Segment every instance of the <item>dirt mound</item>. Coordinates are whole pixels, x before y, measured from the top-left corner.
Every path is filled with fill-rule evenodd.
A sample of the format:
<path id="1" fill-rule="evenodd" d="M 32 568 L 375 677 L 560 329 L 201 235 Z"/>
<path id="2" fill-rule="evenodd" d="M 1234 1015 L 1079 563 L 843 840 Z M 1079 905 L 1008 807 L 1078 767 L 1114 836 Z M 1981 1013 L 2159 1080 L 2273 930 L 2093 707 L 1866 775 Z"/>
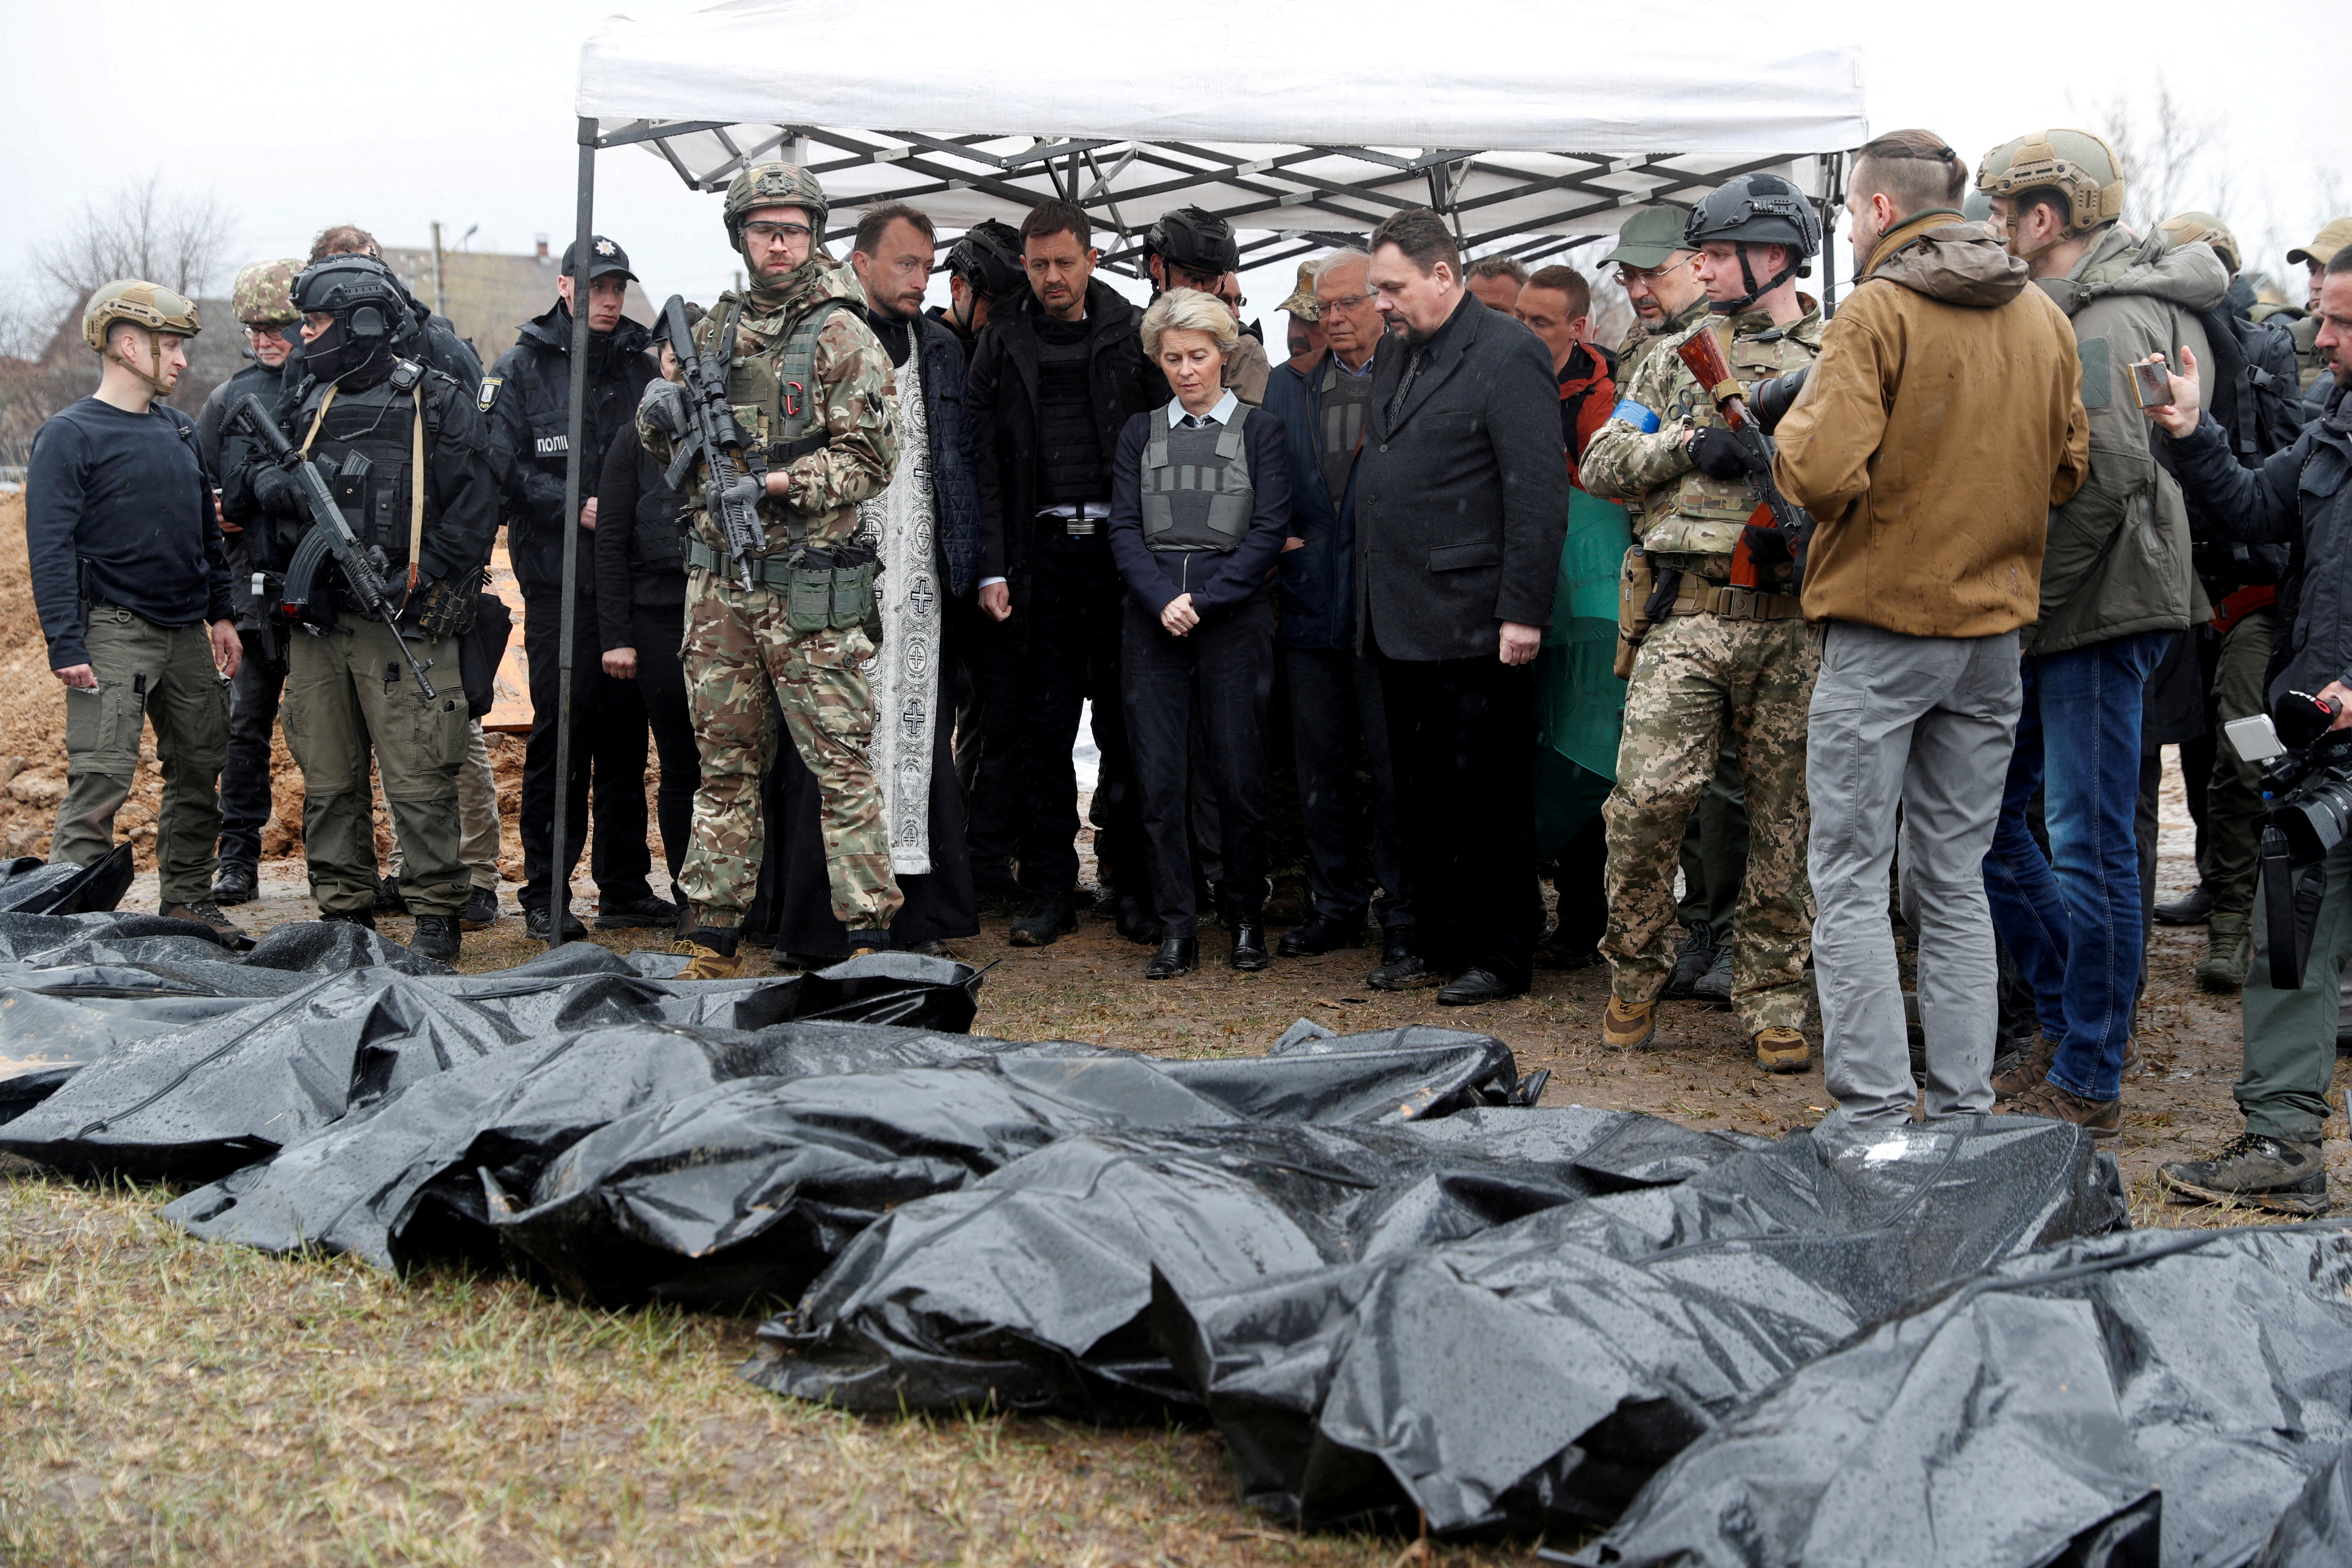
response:
<path id="1" fill-rule="evenodd" d="M 47 856 L 66 781 L 64 689 L 50 671 L 30 582 L 25 528 L 25 499 L 21 493 L 0 496 L 0 623 L 18 629 L 6 647 L 0 648 L 0 854 Z M 302 776 L 286 749 L 282 731 L 272 740 L 272 816 L 263 834 L 264 859 L 300 858 Z M 505 880 L 520 882 L 522 874 L 518 817 L 524 743 L 520 736 L 491 735 L 488 745 L 502 816 L 500 870 Z M 151 871 L 161 783 L 151 727 L 142 739 L 141 764 L 129 799 L 116 816 L 116 833 L 134 845 L 140 869 Z M 379 801 L 376 834 L 379 857 L 388 867 L 394 846 L 390 829 Z"/>

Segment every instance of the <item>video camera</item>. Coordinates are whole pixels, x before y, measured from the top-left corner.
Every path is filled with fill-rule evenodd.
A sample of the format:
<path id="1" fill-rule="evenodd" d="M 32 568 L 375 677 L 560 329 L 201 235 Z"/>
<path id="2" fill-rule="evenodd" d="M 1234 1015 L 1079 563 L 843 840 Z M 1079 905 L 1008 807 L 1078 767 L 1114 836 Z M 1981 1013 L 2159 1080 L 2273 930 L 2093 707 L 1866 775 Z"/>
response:
<path id="1" fill-rule="evenodd" d="M 2228 721 L 2223 731 L 2241 759 L 2260 768 L 2259 780 L 2268 809 L 2259 842 L 2271 984 L 2277 990 L 2298 990 L 2325 885 L 2321 861 L 2352 832 L 2352 729 L 2331 728 L 2343 709 L 2336 700 L 2292 690 L 2278 702 L 2275 715 L 2260 714 Z"/>

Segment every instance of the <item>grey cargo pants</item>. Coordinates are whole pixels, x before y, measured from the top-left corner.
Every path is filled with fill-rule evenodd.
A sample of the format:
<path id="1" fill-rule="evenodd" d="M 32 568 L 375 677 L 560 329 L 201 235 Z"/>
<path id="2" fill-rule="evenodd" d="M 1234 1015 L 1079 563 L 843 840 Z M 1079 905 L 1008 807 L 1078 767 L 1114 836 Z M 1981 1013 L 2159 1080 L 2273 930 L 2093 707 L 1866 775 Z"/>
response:
<path id="1" fill-rule="evenodd" d="M 1915 637 L 1845 621 L 1826 626 L 1822 663 L 1810 710 L 1806 774 L 1813 817 L 1808 861 L 1818 910 L 1812 946 L 1824 1035 L 1825 1085 L 1847 1122 L 1878 1126 L 1908 1121 L 1917 1092 L 1909 1069 L 1906 1013 L 1885 895 L 1899 811 L 1905 906 L 1917 920 L 1919 1010 L 1927 1049 L 1927 1116 L 1989 1110 L 1997 1018 L 1995 948 L 1981 867 L 1999 816 L 2022 697 L 2016 633 L 1969 639 Z"/>

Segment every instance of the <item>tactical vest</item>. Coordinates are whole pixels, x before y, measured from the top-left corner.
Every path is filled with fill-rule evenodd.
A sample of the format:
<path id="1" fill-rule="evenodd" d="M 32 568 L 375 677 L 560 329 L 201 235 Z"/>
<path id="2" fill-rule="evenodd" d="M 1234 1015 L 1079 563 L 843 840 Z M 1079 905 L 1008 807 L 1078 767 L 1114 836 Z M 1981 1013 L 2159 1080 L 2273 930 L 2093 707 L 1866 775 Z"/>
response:
<path id="1" fill-rule="evenodd" d="M 1055 344 L 1038 335 L 1039 499 L 1043 505 L 1062 505 L 1103 501 L 1110 495 L 1109 474 L 1092 406 L 1089 343 Z"/>
<path id="2" fill-rule="evenodd" d="M 780 346 L 732 360 L 728 394 L 739 426 L 761 443 L 766 464 L 772 471 L 829 444 L 830 433 L 817 421 L 814 363 L 817 335 L 827 318 L 847 301 L 831 298 L 819 302 L 793 321 Z M 806 542 L 806 522 L 795 510 L 773 500 L 761 502 L 762 509 L 782 514 L 790 542 L 796 546 Z M 743 310 L 740 300 L 731 300 L 716 314 L 716 342 L 730 342 Z"/>
<path id="3" fill-rule="evenodd" d="M 1717 480 L 1693 468 L 1643 499 L 1639 528 L 1643 545 L 1654 552 L 1696 555 L 1730 554 L 1760 504 L 1745 479 Z M 1743 386 L 1753 386 L 1758 380 L 1811 365 L 1819 356 L 1820 317 L 1815 314 L 1753 335 L 1733 335 L 1725 352 L 1727 364 Z M 1668 407 L 1655 411 L 1664 423 L 1686 418 L 1699 427 L 1725 424 L 1721 414 L 1668 347 L 1661 350 L 1674 363 L 1675 388 Z M 1815 341 L 1808 342 L 1795 334 L 1806 329 Z M 1703 330 L 1718 330 L 1712 321 Z"/>
<path id="4" fill-rule="evenodd" d="M 1140 473 L 1142 534 L 1147 548 L 1156 552 L 1230 552 L 1237 548 L 1247 530 L 1254 507 L 1254 491 L 1247 464 L 1244 428 L 1252 411 L 1244 405 L 1232 423 L 1219 426 L 1171 426 L 1166 405 L 1152 409 Z"/>
<path id="5" fill-rule="evenodd" d="M 362 391 L 313 384 L 291 420 L 292 434 L 327 477 L 328 486 L 352 531 L 362 542 L 380 549 L 388 566 L 400 567 L 408 563 L 415 488 L 420 478 L 414 471 L 420 404 L 418 390 L 425 368 L 415 362 L 397 359 L 388 378 Z M 438 511 L 427 494 L 424 525 L 429 528 Z M 436 434 L 427 419 L 422 435 L 428 451 Z M 309 525 L 305 519 L 292 531 L 298 536 Z"/>

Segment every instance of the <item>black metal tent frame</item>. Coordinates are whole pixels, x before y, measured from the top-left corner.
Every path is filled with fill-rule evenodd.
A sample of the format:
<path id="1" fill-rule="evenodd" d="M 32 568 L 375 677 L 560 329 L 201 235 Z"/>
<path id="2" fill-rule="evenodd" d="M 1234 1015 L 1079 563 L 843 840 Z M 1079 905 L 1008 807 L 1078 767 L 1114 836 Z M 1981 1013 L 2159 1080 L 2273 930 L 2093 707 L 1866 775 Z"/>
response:
<path id="1" fill-rule="evenodd" d="M 584 300 L 593 244 L 595 155 L 601 150 L 642 145 L 663 159 L 690 188 L 715 193 L 751 163 L 773 157 L 803 163 L 835 192 L 836 212 L 887 201 L 969 203 L 967 193 L 1022 209 L 1053 197 L 1083 206 L 1118 237 L 1104 248 L 1104 264 L 1141 275 L 1140 236 L 1165 199 L 1180 195 L 1225 217 L 1241 232 L 1244 267 L 1268 266 L 1362 239 L 1386 216 L 1425 205 L 1447 216 L 1465 252 L 1539 262 L 1610 236 L 1605 232 L 1559 232 L 1622 209 L 1657 205 L 1683 206 L 1727 178 L 1811 159 L 1817 165 L 1825 234 L 1844 195 L 1845 153 L 1777 154 L 1722 161 L 1664 153 L 1634 156 L 1435 149 L 1413 153 L 1359 145 L 1263 144 L 1244 147 L 1185 140 L 1025 138 L 995 132 L 952 136 L 777 123 L 580 118 L 577 122 L 578 166 L 573 294 Z M 553 845 L 560 864 L 566 858 L 578 528 L 564 530 Z M 587 315 L 573 312 L 565 509 L 576 520 L 583 503 Z M 567 865 L 561 899 L 551 900 L 550 944 L 560 943 L 570 900 Z M 1835 303 L 1835 249 L 1823 247 L 1823 308 Z M 854 232 L 845 226 L 825 235 L 830 243 Z"/>

